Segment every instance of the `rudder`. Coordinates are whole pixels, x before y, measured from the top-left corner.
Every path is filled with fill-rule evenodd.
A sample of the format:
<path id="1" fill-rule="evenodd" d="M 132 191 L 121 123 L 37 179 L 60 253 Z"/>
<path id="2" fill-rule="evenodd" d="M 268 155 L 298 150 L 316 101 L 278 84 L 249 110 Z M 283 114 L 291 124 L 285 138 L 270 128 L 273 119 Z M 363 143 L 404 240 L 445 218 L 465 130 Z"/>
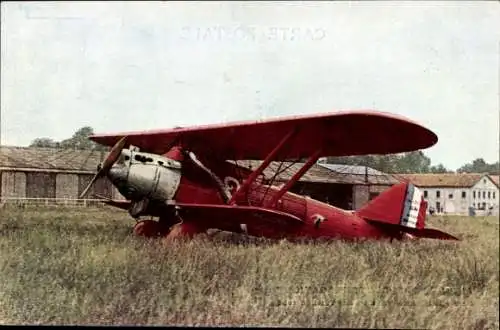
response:
<path id="1" fill-rule="evenodd" d="M 407 227 L 420 229 L 425 227 L 425 220 L 427 205 L 426 201 L 423 199 L 423 195 L 421 191 L 411 183 L 400 183 L 383 192 L 355 213 L 364 218 L 385 223 Z"/>

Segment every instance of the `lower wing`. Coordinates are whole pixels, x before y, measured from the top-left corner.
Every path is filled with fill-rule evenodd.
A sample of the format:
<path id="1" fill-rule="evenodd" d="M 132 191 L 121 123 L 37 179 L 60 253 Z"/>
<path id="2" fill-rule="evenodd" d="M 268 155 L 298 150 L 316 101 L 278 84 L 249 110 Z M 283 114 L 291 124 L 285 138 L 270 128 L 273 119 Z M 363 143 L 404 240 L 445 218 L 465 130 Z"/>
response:
<path id="1" fill-rule="evenodd" d="M 281 236 L 294 231 L 301 227 L 304 223 L 301 219 L 290 214 L 274 210 L 257 207 L 202 204 L 176 204 L 179 215 L 183 221 L 194 223 L 201 226 L 240 233 L 243 232 L 255 236 L 263 236 L 270 237 Z"/>
<path id="2" fill-rule="evenodd" d="M 181 220 L 186 222 L 190 222 L 203 227 L 212 228 L 240 233 L 245 232 L 251 235 L 260 236 L 279 236 L 282 234 L 290 233 L 304 225 L 304 222 L 299 218 L 290 214 L 278 211 L 259 207 L 204 204 L 173 203 L 175 204 L 165 204 L 165 209 L 175 207 Z M 126 200 L 114 200 L 106 199 L 102 201 L 108 205 L 126 210 L 131 207 L 131 202 Z M 160 214 L 162 210 L 157 210 Z"/>

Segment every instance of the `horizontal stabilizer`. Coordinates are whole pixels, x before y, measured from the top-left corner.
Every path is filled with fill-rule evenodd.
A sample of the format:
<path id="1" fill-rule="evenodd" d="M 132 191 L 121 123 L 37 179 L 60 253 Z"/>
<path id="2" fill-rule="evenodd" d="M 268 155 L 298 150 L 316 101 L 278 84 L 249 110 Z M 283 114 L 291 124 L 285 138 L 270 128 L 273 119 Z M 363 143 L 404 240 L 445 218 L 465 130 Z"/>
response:
<path id="1" fill-rule="evenodd" d="M 436 229 L 426 228 L 422 229 L 408 229 L 410 230 L 403 229 L 403 231 L 407 232 L 412 235 L 419 238 L 427 238 L 445 240 L 455 240 L 459 241 L 460 239 L 452 235 Z"/>
<path id="2" fill-rule="evenodd" d="M 366 220 L 376 226 L 378 226 L 392 232 L 397 231 L 403 232 L 411 235 L 417 238 L 425 238 L 445 240 L 455 240 L 459 241 L 460 239 L 450 234 L 444 232 L 437 229 L 428 228 L 424 228 L 420 229 L 403 226 L 402 225 L 390 224 L 382 222 L 370 220 Z"/>

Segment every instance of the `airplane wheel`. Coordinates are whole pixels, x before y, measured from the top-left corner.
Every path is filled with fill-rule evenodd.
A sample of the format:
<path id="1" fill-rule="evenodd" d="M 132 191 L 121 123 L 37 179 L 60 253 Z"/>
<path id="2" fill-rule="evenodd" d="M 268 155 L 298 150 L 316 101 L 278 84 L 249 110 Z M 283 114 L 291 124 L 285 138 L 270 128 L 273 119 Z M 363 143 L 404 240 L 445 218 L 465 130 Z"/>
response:
<path id="1" fill-rule="evenodd" d="M 168 235 L 171 230 L 172 226 L 173 226 L 179 222 L 178 218 L 169 216 L 163 216 L 165 217 L 160 217 L 159 221 L 160 229 L 160 234 L 162 237 Z"/>
<path id="2" fill-rule="evenodd" d="M 149 220 L 143 220 L 138 222 L 137 222 L 133 230 L 135 235 L 142 237 L 158 237 L 160 234 L 161 229 L 159 224 L 157 221 Z"/>
<path id="3" fill-rule="evenodd" d="M 198 227 L 188 223 L 179 223 L 174 225 L 170 228 L 170 232 L 164 237 L 164 242 L 167 243 L 172 242 L 179 239 L 188 239 L 200 234 L 206 233 L 206 229 Z"/>

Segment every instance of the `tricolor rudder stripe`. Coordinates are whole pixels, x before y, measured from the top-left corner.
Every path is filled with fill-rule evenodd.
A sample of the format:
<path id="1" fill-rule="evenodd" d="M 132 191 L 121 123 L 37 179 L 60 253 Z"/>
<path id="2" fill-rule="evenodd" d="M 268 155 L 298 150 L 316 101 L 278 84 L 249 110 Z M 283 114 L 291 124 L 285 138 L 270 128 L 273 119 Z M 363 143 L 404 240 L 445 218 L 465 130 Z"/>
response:
<path id="1" fill-rule="evenodd" d="M 416 187 L 412 183 L 407 185 L 406 193 L 403 210 L 400 220 L 400 224 L 407 227 L 416 228 L 422 202 L 423 195 L 421 191 Z"/>

